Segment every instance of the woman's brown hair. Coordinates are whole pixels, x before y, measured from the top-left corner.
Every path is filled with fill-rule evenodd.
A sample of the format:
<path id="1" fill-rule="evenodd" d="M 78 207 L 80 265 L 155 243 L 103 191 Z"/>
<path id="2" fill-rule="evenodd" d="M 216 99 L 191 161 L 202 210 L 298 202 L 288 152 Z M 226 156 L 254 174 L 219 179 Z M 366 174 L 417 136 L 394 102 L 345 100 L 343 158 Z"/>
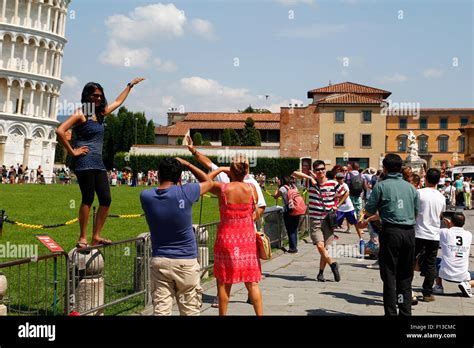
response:
<path id="1" fill-rule="evenodd" d="M 232 160 L 230 167 L 231 172 L 239 179 L 243 180 L 244 177 L 248 174 L 249 170 L 249 162 L 245 155 L 236 155 Z"/>

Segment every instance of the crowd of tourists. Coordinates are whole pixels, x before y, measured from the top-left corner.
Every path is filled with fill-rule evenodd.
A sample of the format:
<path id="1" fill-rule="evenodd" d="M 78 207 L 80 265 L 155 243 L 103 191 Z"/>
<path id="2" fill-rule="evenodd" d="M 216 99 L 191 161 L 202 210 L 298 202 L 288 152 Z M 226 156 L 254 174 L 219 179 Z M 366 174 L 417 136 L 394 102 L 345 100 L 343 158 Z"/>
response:
<path id="1" fill-rule="evenodd" d="M 336 282 L 342 281 L 339 266 L 327 249 L 335 237 L 334 231 L 347 220 L 348 231 L 353 225 L 360 240 L 366 227 L 371 235 L 366 250 L 377 259 L 383 286 L 383 301 L 386 315 L 410 315 L 413 302 L 412 281 L 416 269 L 423 278 L 423 301 L 430 302 L 435 301 L 434 294 L 443 294 L 443 281 L 456 282 L 463 295 L 471 297 L 471 287 L 474 283 L 468 270 L 472 234 L 464 229 L 465 217 L 461 210 L 448 215 L 446 208 L 454 204 L 461 208 L 471 209 L 471 179 L 459 177 L 451 184 L 449 173 L 433 168 L 426 169 L 420 173 L 413 173 L 410 168 L 403 168 L 400 156 L 388 153 L 383 160 L 383 170 L 377 171 L 371 168 L 361 172 L 358 162 L 336 167 L 327 172 L 325 161 L 315 160 L 310 171 L 286 173 L 276 180 L 278 187 L 273 194 L 274 198 L 283 197 L 284 220 L 289 238 L 289 253 L 298 254 L 297 229 L 303 215 L 308 213 L 310 222 L 310 237 L 320 257 L 319 270 L 315 275 L 316 281 L 325 282 L 324 268 L 329 267 Z M 249 160 L 237 155 L 228 167 L 219 167 L 194 147 L 190 137 L 186 137 L 186 146 L 195 159 L 210 172 L 206 173 L 187 161 L 179 158 L 162 159 L 156 172 L 152 170 L 137 177 L 136 184 L 158 185 L 142 191 L 140 199 L 150 231 L 152 246 L 151 277 L 154 314 L 170 316 L 175 299 L 181 315 L 200 315 L 202 304 L 201 269 L 198 259 L 198 250 L 192 223 L 192 208 L 201 195 L 208 193 L 217 196 L 219 203 L 220 221 L 214 245 L 214 265 L 213 274 L 217 283 L 217 300 L 214 306 L 219 308 L 219 315 L 226 315 L 233 284 L 244 283 L 248 292 L 248 301 L 254 308 L 256 315 L 263 315 L 264 309 L 259 283 L 261 279 L 261 251 L 256 242 L 264 240 L 258 232 L 262 225 L 260 221 L 266 206 L 262 190 L 265 184 L 264 173 L 258 174 L 257 180 L 249 174 Z M 84 86 L 81 99 L 82 106 L 55 130 L 59 140 L 73 160 L 71 164 L 78 181 L 82 197 L 79 213 L 80 236 L 76 248 L 87 252 L 88 245 L 87 229 L 92 202 L 97 193 L 99 206 L 93 228 L 91 245 L 111 245 L 112 241 L 101 236 L 112 201 L 110 185 L 129 182 L 130 176 L 119 171 L 107 172 L 102 157 L 105 117 L 123 104 L 133 87 L 141 82 L 144 78 L 134 78 L 112 103 L 108 103 L 101 85 L 92 81 Z M 295 185 L 298 181 L 307 187 L 309 198 L 307 207 Z M 67 134 L 72 128 L 75 133 L 74 143 L 70 143 Z M 442 256 L 438 259 L 438 247 L 442 248 Z M 183 172 L 191 173 L 183 180 Z"/>

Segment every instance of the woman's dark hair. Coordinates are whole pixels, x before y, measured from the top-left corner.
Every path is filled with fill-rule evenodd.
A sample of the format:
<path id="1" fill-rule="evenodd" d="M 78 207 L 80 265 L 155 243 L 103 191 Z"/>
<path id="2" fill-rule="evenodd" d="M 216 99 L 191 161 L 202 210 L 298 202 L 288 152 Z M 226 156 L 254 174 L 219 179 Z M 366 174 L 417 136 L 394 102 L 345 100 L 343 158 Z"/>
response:
<path id="1" fill-rule="evenodd" d="M 292 184 L 291 182 L 291 178 L 289 176 L 285 175 L 280 177 L 280 187 L 287 185 L 291 185 Z"/>
<path id="2" fill-rule="evenodd" d="M 181 177 L 182 170 L 183 168 L 181 163 L 177 159 L 169 157 L 165 157 L 160 161 L 158 170 L 160 182 L 166 181 L 170 181 L 177 185 Z"/>
<path id="3" fill-rule="evenodd" d="M 103 88 L 99 83 L 90 82 L 85 85 L 83 89 L 81 98 L 82 108 L 83 113 L 87 118 L 91 117 L 95 114 L 99 123 L 102 123 L 105 116 L 105 111 L 108 105 Z M 102 92 L 102 97 L 100 105 L 96 107 L 94 102 L 93 102 L 91 97 L 94 93 L 97 88 Z"/>
<path id="4" fill-rule="evenodd" d="M 387 154 L 383 160 L 383 166 L 387 169 L 388 173 L 399 173 L 401 170 L 403 163 L 403 162 L 400 156 L 396 154 L 389 154 L 391 153 Z"/>

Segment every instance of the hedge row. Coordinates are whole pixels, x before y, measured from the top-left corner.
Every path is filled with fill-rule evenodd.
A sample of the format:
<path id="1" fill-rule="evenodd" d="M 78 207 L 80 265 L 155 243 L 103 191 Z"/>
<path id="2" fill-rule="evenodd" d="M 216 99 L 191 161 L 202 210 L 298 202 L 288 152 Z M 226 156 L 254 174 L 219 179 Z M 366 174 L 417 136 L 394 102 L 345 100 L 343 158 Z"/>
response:
<path id="1" fill-rule="evenodd" d="M 251 173 L 258 174 L 262 171 L 267 177 L 267 178 L 284 175 L 290 175 L 295 170 L 299 170 L 299 158 L 258 158 L 249 161 L 251 165 L 250 170 Z M 146 172 L 151 169 L 156 170 L 162 158 L 167 157 L 168 156 L 134 155 L 129 155 L 125 153 L 118 153 L 115 155 L 114 166 L 118 169 L 123 169 L 126 167 L 130 167 L 135 172 Z M 179 156 L 182 158 L 204 170 L 203 166 L 192 156 Z M 219 163 L 217 156 L 209 156 L 210 160 L 220 166 L 227 166 L 231 163 Z"/>

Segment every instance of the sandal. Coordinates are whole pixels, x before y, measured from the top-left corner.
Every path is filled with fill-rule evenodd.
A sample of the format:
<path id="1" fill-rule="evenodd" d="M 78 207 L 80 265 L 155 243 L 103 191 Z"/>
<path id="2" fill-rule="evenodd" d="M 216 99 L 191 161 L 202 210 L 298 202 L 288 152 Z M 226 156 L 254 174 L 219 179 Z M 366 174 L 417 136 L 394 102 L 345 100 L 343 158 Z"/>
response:
<path id="1" fill-rule="evenodd" d="M 113 242 L 111 240 L 103 238 L 100 239 L 94 242 L 93 243 L 94 247 L 96 245 L 111 245 Z"/>
<path id="2" fill-rule="evenodd" d="M 218 298 L 216 297 L 213 302 L 211 306 L 213 308 L 219 308 Z"/>
<path id="3" fill-rule="evenodd" d="M 90 247 L 88 243 L 87 245 L 87 242 L 77 242 L 76 246 L 75 246 L 77 250 L 85 249 L 89 247 Z"/>

